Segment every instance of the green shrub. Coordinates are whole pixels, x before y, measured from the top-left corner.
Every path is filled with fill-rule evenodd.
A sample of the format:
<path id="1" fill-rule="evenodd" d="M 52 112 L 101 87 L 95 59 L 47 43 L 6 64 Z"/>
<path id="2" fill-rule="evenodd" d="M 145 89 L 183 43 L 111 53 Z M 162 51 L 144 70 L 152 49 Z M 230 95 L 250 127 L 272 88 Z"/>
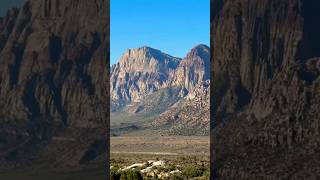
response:
<path id="1" fill-rule="evenodd" d="M 180 176 L 182 175 L 175 174 L 169 177 L 171 178 L 168 180 L 183 180 L 184 178 Z"/>
<path id="2" fill-rule="evenodd" d="M 204 176 L 209 179 L 210 177 L 210 171 L 209 170 L 205 170 L 203 173 Z"/>
<path id="3" fill-rule="evenodd" d="M 121 175 L 120 180 L 143 180 L 143 178 L 140 172 L 136 170 L 129 170 L 125 171 L 122 171 Z"/>
<path id="4" fill-rule="evenodd" d="M 186 178 L 190 178 L 202 176 L 203 172 L 203 170 L 202 169 L 197 167 L 193 165 L 188 165 L 184 167 L 182 171 L 182 176 L 183 174 Z"/>
<path id="5" fill-rule="evenodd" d="M 174 170 L 177 168 L 172 164 L 170 164 L 166 167 L 165 172 L 169 172 Z"/>
<path id="6" fill-rule="evenodd" d="M 115 168 L 111 168 L 113 169 L 110 169 L 110 179 L 113 180 L 119 180 L 121 175 L 122 174 L 118 173 L 118 172 Z"/>
<path id="7" fill-rule="evenodd" d="M 161 179 L 156 176 L 155 176 L 151 178 L 153 179 L 151 180 L 159 180 Z"/>

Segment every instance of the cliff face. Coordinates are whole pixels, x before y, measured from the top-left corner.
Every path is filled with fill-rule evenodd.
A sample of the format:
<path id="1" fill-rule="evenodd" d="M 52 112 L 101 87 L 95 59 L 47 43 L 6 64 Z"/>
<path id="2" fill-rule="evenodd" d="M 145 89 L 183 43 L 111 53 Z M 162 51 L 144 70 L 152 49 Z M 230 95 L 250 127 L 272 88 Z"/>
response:
<path id="1" fill-rule="evenodd" d="M 173 77 L 171 81 L 173 86 L 182 86 L 190 92 L 192 92 L 194 88 L 197 84 L 201 84 L 205 81 L 210 79 L 210 54 L 209 49 L 207 46 L 203 45 L 199 45 L 192 49 L 191 50 L 186 56 L 179 64 Z"/>
<path id="2" fill-rule="evenodd" d="M 134 102 L 139 102 L 148 95 L 152 94 L 158 90 L 173 87 L 181 87 L 180 97 L 184 97 L 193 92 L 196 85 L 201 84 L 210 78 L 209 70 L 210 66 L 209 64 L 210 56 L 209 48 L 204 45 L 198 45 L 190 51 L 184 59 L 176 58 L 166 54 L 158 50 L 147 47 L 129 50 L 122 56 L 119 62 L 111 68 L 111 85 L 110 89 L 111 95 L 111 105 L 113 110 L 117 110 L 118 108 Z"/>
<path id="3" fill-rule="evenodd" d="M 318 34 L 319 27 L 315 19 L 320 15 L 315 9 L 320 8 L 320 4 L 314 1 L 306 1 L 302 0 L 286 1 L 265 0 L 259 1 L 224 0 L 211 4 L 216 6 L 216 11 L 213 15 L 212 29 L 213 33 L 212 63 L 213 83 L 213 103 L 216 116 L 213 120 L 214 126 L 212 130 L 214 162 L 222 178 L 228 179 L 239 176 L 243 178 L 265 177 L 276 178 L 296 178 L 312 172 L 319 172 L 319 164 L 313 161 L 303 163 L 301 159 L 311 159 L 318 154 L 314 152 L 318 148 L 319 120 L 320 95 L 319 90 L 320 57 Z M 300 165 L 311 169 L 299 169 Z"/>
<path id="4" fill-rule="evenodd" d="M 109 5 L 106 0 L 79 1 L 75 0 L 28 0 L 21 9 L 14 9 L 8 12 L 7 16 L 0 20 L 0 99 L 1 133 L 5 132 L 11 135 L 21 135 L 31 137 L 35 136 L 39 139 L 45 139 L 56 133 L 56 128 L 106 128 L 107 121 L 109 85 L 107 67 L 107 57 L 109 53 L 107 29 L 109 28 L 108 13 Z"/>
<path id="5" fill-rule="evenodd" d="M 193 132 L 188 134 L 201 134 L 209 132 L 209 90 L 210 84 L 209 80 L 210 76 L 210 52 L 209 47 L 202 45 L 198 45 L 191 49 L 189 53 L 182 59 L 173 57 L 162 52 L 148 47 L 144 47 L 136 49 L 131 49 L 124 53 L 118 64 L 114 65 L 111 70 L 111 85 L 110 89 L 111 95 L 111 109 L 116 112 L 121 111 L 129 112 L 134 114 L 145 113 L 147 117 L 154 118 L 152 125 L 158 128 L 165 126 L 170 126 L 171 132 L 181 134 L 180 130 L 187 129 L 202 128 L 202 132 Z M 173 127 L 173 124 L 180 125 L 177 127 Z"/>
<path id="6" fill-rule="evenodd" d="M 147 47 L 143 47 L 141 48 L 129 50 L 125 52 L 118 63 L 112 67 L 110 77 L 111 85 L 110 90 L 112 103 L 111 105 L 114 109 L 125 106 L 127 103 L 139 101 L 145 96 L 160 89 L 168 86 L 168 79 L 170 79 L 174 70 L 176 69 L 180 59 L 168 55 L 158 50 Z"/>
<path id="7" fill-rule="evenodd" d="M 25 3 L 21 10 L 14 9 L 3 19 L 1 27 L 0 78 L 0 110 L 4 121 L 12 122 L 21 121 L 25 124 L 40 120 L 39 124 L 55 122 L 65 125 L 72 125 L 79 126 L 94 125 L 101 117 L 96 108 L 108 105 L 101 99 L 106 99 L 108 76 L 106 64 L 103 59 L 102 49 L 106 49 L 106 34 L 102 31 L 106 25 L 106 15 L 102 15 L 106 5 L 100 1 L 81 2 L 69 0 L 62 3 L 58 0 L 42 1 L 33 0 Z M 97 22 L 96 17 L 102 18 Z"/>

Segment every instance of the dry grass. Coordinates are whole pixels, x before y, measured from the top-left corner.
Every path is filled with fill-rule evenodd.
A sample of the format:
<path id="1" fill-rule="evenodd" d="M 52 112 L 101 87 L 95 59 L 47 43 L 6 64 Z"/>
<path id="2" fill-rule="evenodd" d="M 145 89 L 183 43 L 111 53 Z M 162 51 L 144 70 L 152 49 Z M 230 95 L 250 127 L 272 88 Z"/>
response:
<path id="1" fill-rule="evenodd" d="M 210 140 L 208 136 L 155 136 L 148 135 L 144 136 L 127 136 L 111 137 L 110 148 L 111 153 L 125 153 L 130 154 L 130 153 L 153 154 L 157 154 L 161 153 L 168 154 L 194 155 L 199 155 L 204 156 L 209 155 L 210 145 Z"/>

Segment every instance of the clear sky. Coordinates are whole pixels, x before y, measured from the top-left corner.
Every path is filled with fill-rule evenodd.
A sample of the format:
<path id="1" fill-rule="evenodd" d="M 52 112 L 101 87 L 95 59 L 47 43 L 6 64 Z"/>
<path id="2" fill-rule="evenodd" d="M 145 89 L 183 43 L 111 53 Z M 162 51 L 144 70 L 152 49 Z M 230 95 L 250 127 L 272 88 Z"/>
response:
<path id="1" fill-rule="evenodd" d="M 0 17 L 1 17 L 5 16 L 8 9 L 15 7 L 19 7 L 23 4 L 24 0 L 0 0 Z"/>
<path id="2" fill-rule="evenodd" d="M 111 64 L 116 64 L 124 51 L 130 48 L 135 48 L 143 46 L 149 46 L 160 50 L 171 55 L 179 57 L 184 57 L 191 48 L 201 43 L 209 46 L 210 42 L 210 0 L 110 0 L 110 17 L 111 21 L 110 28 L 110 52 Z"/>

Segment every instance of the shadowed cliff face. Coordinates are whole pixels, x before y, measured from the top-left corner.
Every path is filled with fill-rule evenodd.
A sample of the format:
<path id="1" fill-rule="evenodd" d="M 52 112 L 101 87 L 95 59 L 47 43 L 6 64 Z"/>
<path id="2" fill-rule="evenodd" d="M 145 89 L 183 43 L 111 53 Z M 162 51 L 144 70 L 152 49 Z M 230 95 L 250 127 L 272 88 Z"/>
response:
<path id="1" fill-rule="evenodd" d="M 80 126 L 89 124 L 94 125 L 99 118 L 94 106 L 98 106 L 103 105 L 102 97 L 106 97 L 106 92 L 103 92 L 107 84 L 107 71 L 106 62 L 103 62 L 102 49 L 105 46 L 106 36 L 103 31 L 103 26 L 107 23 L 102 24 L 104 16 L 99 15 L 103 13 L 103 4 L 99 1 L 86 2 L 82 3 L 70 0 L 62 3 L 58 0 L 44 1 L 39 1 L 33 0 L 25 3 L 21 10 L 16 9 L 9 12 L 9 16 L 5 17 L 1 34 L 2 39 L 1 43 L 2 45 L 0 57 L 1 69 L 0 73 L 1 84 L 0 99 L 1 113 L 4 120 L 12 122 L 17 121 L 28 122 L 36 118 L 51 119 L 55 122 L 67 125 L 71 125 Z M 93 20 L 97 18 L 101 18 L 101 20 Z"/>
<path id="2" fill-rule="evenodd" d="M 93 128 L 106 129 L 107 122 L 109 82 L 107 57 L 109 53 L 107 30 L 109 26 L 108 14 L 109 4 L 106 0 L 79 1 L 75 0 L 28 0 L 21 9 L 12 9 L 0 22 L 0 98 L 1 132 L 18 135 L 25 132 L 24 136 L 39 139 L 49 139 L 64 129 Z M 104 136 L 103 134 L 93 133 L 98 138 Z M 80 151 L 76 156 L 82 156 Z"/>
<path id="3" fill-rule="evenodd" d="M 311 160 L 319 154 L 315 153 L 319 148 L 319 119 L 320 115 L 318 110 L 320 106 L 319 85 L 319 56 L 318 25 L 314 19 L 320 15 L 315 9 L 320 9 L 320 4 L 315 1 L 300 0 L 288 1 L 264 0 L 260 1 L 252 0 L 247 1 L 233 0 L 224 0 L 221 7 L 212 20 L 213 43 L 212 54 L 213 88 L 214 110 L 217 114 L 213 120 L 215 125 L 212 130 L 213 148 L 212 154 L 215 159 L 213 166 L 217 168 L 222 179 L 231 179 L 236 177 L 247 178 L 272 178 L 277 179 L 285 178 L 312 177 L 320 172 L 318 162 Z"/>

